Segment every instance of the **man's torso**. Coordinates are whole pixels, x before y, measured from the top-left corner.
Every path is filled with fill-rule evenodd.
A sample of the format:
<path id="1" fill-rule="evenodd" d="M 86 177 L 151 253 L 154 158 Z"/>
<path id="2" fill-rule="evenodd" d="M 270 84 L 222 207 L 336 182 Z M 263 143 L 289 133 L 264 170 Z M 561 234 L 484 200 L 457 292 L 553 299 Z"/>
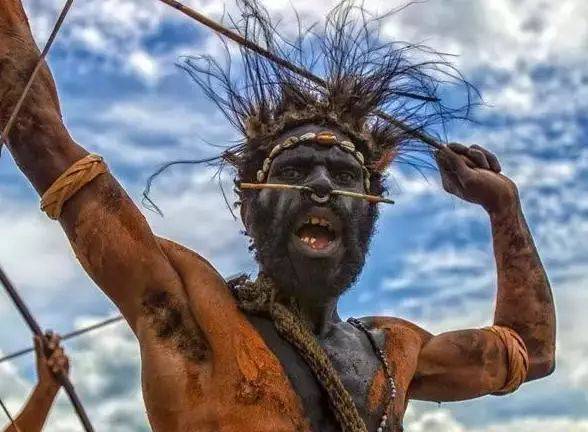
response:
<path id="1" fill-rule="evenodd" d="M 269 319 L 256 316 L 246 316 L 238 309 L 227 285 L 210 287 L 197 278 L 192 277 L 191 263 L 202 265 L 202 259 L 192 252 L 170 242 L 162 241 L 161 245 L 184 282 L 185 293 L 163 293 L 155 289 L 144 299 L 145 315 L 138 336 L 141 343 L 143 390 L 147 410 L 154 430 L 167 432 L 184 431 L 336 431 L 340 429 L 330 408 L 328 398 L 302 358 L 290 344 L 282 339 Z M 369 431 L 376 430 L 388 402 L 389 389 L 381 363 L 365 334 L 348 323 L 341 322 L 332 326 L 329 332 L 319 341 L 352 398 Z M 370 318 L 364 320 L 379 346 L 385 353 L 392 368 L 397 387 L 393 416 L 399 431 L 406 404 L 406 393 L 415 370 L 420 346 L 420 338 L 410 325 L 401 320 Z"/>

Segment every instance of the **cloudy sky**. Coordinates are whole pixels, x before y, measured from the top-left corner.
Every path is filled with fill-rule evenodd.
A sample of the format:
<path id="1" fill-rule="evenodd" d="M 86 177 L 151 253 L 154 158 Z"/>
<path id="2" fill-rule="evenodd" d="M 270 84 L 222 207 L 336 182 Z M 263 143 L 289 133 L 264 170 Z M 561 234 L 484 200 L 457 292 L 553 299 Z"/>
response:
<path id="1" fill-rule="evenodd" d="M 406 417 L 407 432 L 469 432 L 588 431 L 588 217 L 588 62 L 588 3 L 581 0 L 431 0 L 418 2 L 386 21 L 383 34 L 386 38 L 420 42 L 456 55 L 454 62 L 481 91 L 486 105 L 476 112 L 478 124 L 456 125 L 449 132 L 450 140 L 484 145 L 499 155 L 505 173 L 517 182 L 532 232 L 553 285 L 558 311 L 558 367 L 553 376 L 525 385 L 514 395 L 450 404 L 413 403 Z M 74 6 L 49 60 L 59 87 L 66 122 L 75 138 L 88 149 L 105 156 L 112 170 L 138 202 L 146 177 L 165 160 L 205 156 L 215 151 L 207 143 L 225 143 L 235 135 L 175 63 L 181 54 L 222 54 L 216 36 L 153 0 L 79 0 Z M 342 300 L 341 315 L 385 314 L 410 319 L 433 332 L 487 325 L 491 322 L 496 284 L 488 218 L 482 210 L 444 194 L 434 171 L 423 180 L 417 173 L 392 167 L 390 187 L 397 205 L 384 208 L 369 260 L 359 284 Z M 116 314 L 115 308 L 80 270 L 59 228 L 38 212 L 38 199 L 17 170 L 7 151 L 0 160 L 0 261 L 44 327 L 66 332 Z M 143 210 L 157 233 L 190 246 L 212 261 L 225 276 L 255 269 L 239 224 L 231 219 L 209 170 L 181 167 L 169 173 L 156 184 L 154 196 L 165 214 L 164 218 Z M 72 360 L 72 377 L 98 431 L 149 431 L 140 394 L 137 344 L 123 323 L 66 344 Z M 0 395 L 16 413 L 35 382 L 32 357 L 0 365 Z M 28 345 L 30 335 L 8 299 L 0 292 L 0 352 L 7 353 Z M 24 0 L 38 41 L 44 42 L 63 2 L 56 0 Z M 47 431 L 65 432 L 82 430 L 63 395 L 49 418 Z M 334 3 L 326 0 L 296 0 L 296 7 L 307 20 L 319 20 Z M 235 4 L 203 0 L 185 2 L 215 18 Z M 292 16 L 289 0 L 267 0 L 263 3 L 288 26 Z M 395 7 L 403 3 L 390 0 L 385 2 L 370 1 L 370 8 Z"/>

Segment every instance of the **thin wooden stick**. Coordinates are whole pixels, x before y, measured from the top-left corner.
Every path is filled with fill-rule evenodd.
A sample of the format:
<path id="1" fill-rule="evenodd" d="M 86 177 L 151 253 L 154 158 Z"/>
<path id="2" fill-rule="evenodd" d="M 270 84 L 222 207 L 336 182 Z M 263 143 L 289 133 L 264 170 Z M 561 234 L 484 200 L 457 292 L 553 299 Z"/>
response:
<path id="1" fill-rule="evenodd" d="M 1 151 L 3 142 L 7 144 L 9 134 L 27 96 L 38 73 L 41 69 L 48 54 L 72 5 L 74 0 L 67 0 L 62 10 L 46 44 L 24 89 L 2 132 L 0 134 L 0 153 Z"/>
<path id="2" fill-rule="evenodd" d="M 261 183 L 248 183 L 242 182 L 237 185 L 241 189 L 260 190 L 265 189 L 288 190 L 294 190 L 310 192 L 315 192 L 311 187 L 305 186 L 285 184 Z"/>
<path id="3" fill-rule="evenodd" d="M 14 428 L 15 432 L 21 432 L 21 430 L 16 423 L 14 419 L 11 415 L 8 409 L 1 398 L 0 399 L 0 405 L 5 414 L 8 418 L 11 424 L 11 427 Z"/>
<path id="4" fill-rule="evenodd" d="M 258 190 L 266 189 L 281 190 L 294 190 L 315 193 L 315 192 L 311 187 L 305 186 L 284 184 L 262 183 L 248 183 L 242 182 L 237 185 L 239 189 Z M 342 190 L 332 190 L 329 195 L 338 195 L 367 200 L 372 203 L 379 203 L 394 204 L 394 200 L 387 199 L 379 196 L 364 194 Z"/>
<path id="5" fill-rule="evenodd" d="M 354 198 L 363 199 L 373 203 L 377 203 L 396 204 L 393 200 L 374 195 L 363 194 L 349 191 L 341 190 L 331 190 L 331 194 L 335 195 L 339 195 L 346 196 Z"/>
<path id="6" fill-rule="evenodd" d="M 327 86 L 326 81 L 306 69 L 301 68 L 263 48 L 239 34 L 225 27 L 221 24 L 211 19 L 191 8 L 175 0 L 159 0 L 184 14 L 194 20 L 202 24 L 223 36 L 228 38 L 254 52 L 266 58 L 274 63 L 316 83 L 323 87 Z M 437 149 L 442 149 L 444 145 L 431 136 L 419 130 L 409 126 L 381 110 L 373 112 L 379 117 L 389 122 L 411 136 Z"/>

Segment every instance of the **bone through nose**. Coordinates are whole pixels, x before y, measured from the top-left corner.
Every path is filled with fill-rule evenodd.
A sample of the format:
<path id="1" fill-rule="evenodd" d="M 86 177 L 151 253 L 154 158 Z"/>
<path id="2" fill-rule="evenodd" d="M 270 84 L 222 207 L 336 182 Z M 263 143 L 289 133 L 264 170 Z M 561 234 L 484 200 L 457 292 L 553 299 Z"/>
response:
<path id="1" fill-rule="evenodd" d="M 321 198 L 326 197 L 328 198 L 331 192 L 334 188 L 327 170 L 323 167 L 318 167 L 315 171 L 310 179 L 306 185 L 311 188 L 316 196 Z"/>

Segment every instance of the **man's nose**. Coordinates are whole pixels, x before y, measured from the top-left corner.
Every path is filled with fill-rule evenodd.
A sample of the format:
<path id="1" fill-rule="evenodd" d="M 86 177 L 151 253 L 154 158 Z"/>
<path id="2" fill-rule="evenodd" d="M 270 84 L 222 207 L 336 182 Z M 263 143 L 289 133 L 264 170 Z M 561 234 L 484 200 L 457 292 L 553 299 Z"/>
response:
<path id="1" fill-rule="evenodd" d="M 322 166 L 317 166 L 312 172 L 308 179 L 306 185 L 313 189 L 316 194 L 320 196 L 328 196 L 334 188 L 331 177 L 326 167 Z"/>

